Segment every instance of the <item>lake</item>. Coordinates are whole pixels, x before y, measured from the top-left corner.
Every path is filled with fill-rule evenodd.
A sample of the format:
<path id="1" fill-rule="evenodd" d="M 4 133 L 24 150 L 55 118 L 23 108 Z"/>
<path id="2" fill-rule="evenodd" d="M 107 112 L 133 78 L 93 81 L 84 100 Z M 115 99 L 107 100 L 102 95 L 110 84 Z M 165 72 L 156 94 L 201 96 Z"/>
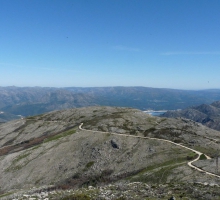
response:
<path id="1" fill-rule="evenodd" d="M 146 113 L 153 116 L 158 116 L 168 111 L 166 110 L 161 110 L 157 111 L 151 110 L 147 110 L 149 111 L 143 111 Z"/>

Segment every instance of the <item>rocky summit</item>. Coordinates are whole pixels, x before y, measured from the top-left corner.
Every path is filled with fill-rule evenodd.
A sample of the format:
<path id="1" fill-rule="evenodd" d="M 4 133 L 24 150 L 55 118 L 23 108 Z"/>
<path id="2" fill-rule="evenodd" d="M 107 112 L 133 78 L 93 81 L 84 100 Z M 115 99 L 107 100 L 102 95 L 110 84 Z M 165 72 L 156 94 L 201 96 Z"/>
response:
<path id="1" fill-rule="evenodd" d="M 154 117 L 136 109 L 115 107 L 103 107 L 95 106 L 57 111 L 0 124 L 0 199 L 101 199 L 105 200 L 144 199 L 219 199 L 220 193 L 220 171 L 217 161 L 219 149 L 220 133 L 191 120 L 182 118 L 178 119 Z"/>

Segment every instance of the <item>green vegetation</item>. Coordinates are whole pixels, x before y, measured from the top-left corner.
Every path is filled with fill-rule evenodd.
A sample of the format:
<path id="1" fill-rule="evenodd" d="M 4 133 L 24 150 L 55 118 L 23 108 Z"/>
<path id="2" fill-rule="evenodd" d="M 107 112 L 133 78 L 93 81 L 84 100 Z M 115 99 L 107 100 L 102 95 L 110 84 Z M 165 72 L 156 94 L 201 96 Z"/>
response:
<path id="1" fill-rule="evenodd" d="M 19 155 L 15 160 L 13 160 L 12 164 L 15 164 L 22 159 L 25 158 L 30 155 L 30 153 L 26 153 L 26 154 Z"/>
<path id="2" fill-rule="evenodd" d="M 53 136 L 51 137 L 46 138 L 44 141 L 44 143 L 50 142 L 51 141 L 60 139 L 60 138 L 68 136 L 73 134 L 77 131 L 74 129 L 70 130 L 69 130 L 61 133 Z"/>
<path id="3" fill-rule="evenodd" d="M 203 154 L 201 154 L 199 158 L 199 160 L 206 160 L 207 159 L 205 155 Z"/>
<path id="4" fill-rule="evenodd" d="M 204 146 L 195 146 L 192 148 L 198 151 L 203 152 L 205 154 L 211 156 L 209 157 L 214 157 L 215 148 L 214 150 L 214 148 L 203 145 Z"/>
<path id="5" fill-rule="evenodd" d="M 197 158 L 197 154 L 193 152 L 189 153 L 187 156 L 187 160 L 193 160 L 196 156 Z"/>
<path id="6" fill-rule="evenodd" d="M 24 166 L 23 165 L 27 164 L 28 161 L 23 163 L 26 163 L 22 165 L 17 163 L 19 162 L 19 161 L 29 156 L 30 154 L 31 153 L 27 153 L 25 154 L 20 155 L 13 160 L 11 165 L 5 170 L 6 172 L 19 170 L 20 169 Z"/>
<path id="7" fill-rule="evenodd" d="M 89 161 L 91 162 L 88 162 L 83 170 L 83 171 L 87 171 L 94 163 L 94 161 Z"/>
<path id="8" fill-rule="evenodd" d="M 135 175 L 127 178 L 129 180 L 133 182 L 137 182 L 138 181 L 148 183 L 150 182 L 155 183 L 166 183 L 167 178 L 171 173 L 172 175 L 172 170 L 176 168 L 181 165 L 185 164 L 187 161 L 186 157 L 181 157 L 171 160 L 159 164 L 158 163 L 156 168 L 155 169 L 155 165 L 150 166 L 144 169 Z"/>
<path id="9" fill-rule="evenodd" d="M 166 183 L 167 179 L 170 174 L 172 174 L 172 170 L 176 168 L 181 165 L 183 165 L 182 163 L 178 163 L 174 165 L 170 165 L 150 170 L 147 170 L 151 173 L 144 172 L 146 173 L 141 172 L 143 173 L 142 175 L 140 174 L 137 176 L 131 179 L 131 181 L 136 182 L 138 181 L 147 183 L 151 182 L 152 183 L 162 184 Z"/>
<path id="10" fill-rule="evenodd" d="M 31 148 L 33 149 L 31 149 L 32 151 L 37 149 L 42 146 L 40 145 L 42 144 L 40 144 L 38 145 L 37 145 Z"/>
<path id="11" fill-rule="evenodd" d="M 17 165 L 15 166 L 11 165 L 10 167 L 5 170 L 5 172 L 14 171 L 20 170 L 23 166 L 21 165 Z"/>
<path id="12" fill-rule="evenodd" d="M 86 164 L 86 168 L 90 168 L 94 163 L 94 161 L 92 161 Z"/>

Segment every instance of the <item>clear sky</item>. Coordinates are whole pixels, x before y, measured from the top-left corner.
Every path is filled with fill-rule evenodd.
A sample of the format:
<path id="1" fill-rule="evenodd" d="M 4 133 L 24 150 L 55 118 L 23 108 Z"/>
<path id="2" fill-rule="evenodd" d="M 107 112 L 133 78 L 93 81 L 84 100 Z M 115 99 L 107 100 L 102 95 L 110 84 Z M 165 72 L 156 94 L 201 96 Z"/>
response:
<path id="1" fill-rule="evenodd" d="M 75 86 L 79 87 L 108 86 L 141 86 L 162 88 L 195 89 L 220 88 L 220 0 L 214 0 L 19 0 L 0 0 L 0 86 L 39 86 L 60 87 Z"/>

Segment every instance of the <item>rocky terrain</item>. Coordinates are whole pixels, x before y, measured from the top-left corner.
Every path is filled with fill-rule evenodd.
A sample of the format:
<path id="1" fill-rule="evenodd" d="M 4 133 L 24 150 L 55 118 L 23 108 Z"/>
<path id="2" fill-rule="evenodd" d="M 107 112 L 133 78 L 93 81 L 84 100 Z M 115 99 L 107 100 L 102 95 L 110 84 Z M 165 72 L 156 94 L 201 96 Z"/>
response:
<path id="1" fill-rule="evenodd" d="M 216 165 L 212 164 L 216 161 L 216 154 L 219 150 L 220 133 L 193 121 L 181 118 L 175 119 L 153 117 L 139 110 L 128 108 L 94 106 L 90 107 L 57 111 L 0 124 L 0 198 L 5 199 L 74 199 L 78 195 L 78 199 L 156 199 L 167 199 L 173 196 L 177 198 L 206 199 L 218 199 L 220 192 L 219 188 L 220 178 L 199 172 L 186 164 L 197 157 L 196 153 L 166 141 L 146 138 L 163 138 L 199 151 L 210 156 L 210 161 L 203 157 L 194 164 L 210 172 L 218 173 L 220 169 L 216 170 Z M 78 128 L 83 122 L 83 129 Z"/>
<path id="2" fill-rule="evenodd" d="M 75 189 L 68 189 L 64 190 L 56 188 L 52 186 L 33 188 L 29 190 L 21 190 L 12 194 L 8 193 L 1 196 L 0 197 L 3 200 L 10 199 L 25 200 L 29 199 L 33 200 L 38 199 L 65 200 L 69 199 L 76 200 L 91 200 L 95 199 L 102 200 L 112 200 L 110 199 L 119 200 L 154 200 L 159 199 L 163 200 L 182 199 L 195 199 L 193 200 L 202 199 L 219 199 L 220 193 L 220 189 L 219 185 L 213 184 L 203 183 L 199 182 L 191 184 L 186 184 L 182 183 L 180 184 L 176 183 L 170 184 L 151 185 L 141 182 L 124 182 L 122 183 L 108 184 L 104 186 L 97 186 L 95 187 L 91 186 Z"/>
<path id="3" fill-rule="evenodd" d="M 201 123 L 206 126 L 213 129 L 218 130 L 220 130 L 220 101 L 217 101 L 209 105 L 205 104 L 188 108 L 183 110 L 175 111 L 169 111 L 161 115 L 163 117 L 175 118 L 176 117 L 182 117 L 193 120 L 193 121 Z"/>
<path id="4" fill-rule="evenodd" d="M 220 99 L 220 90 L 210 90 L 192 91 L 157 88 L 139 87 L 100 87 L 82 88 L 78 87 L 60 88 L 32 87 L 16 87 L 0 87 L 0 112 L 3 111 L 14 115 L 31 116 L 48 112 L 50 111 L 89 106 L 101 105 L 102 106 L 111 106 L 130 107 L 143 110 L 159 110 L 163 109 L 167 110 L 182 109 L 191 106 L 198 105 L 202 103 L 210 103 Z M 10 119 L 6 118 L 4 120 L 8 121 Z"/>

